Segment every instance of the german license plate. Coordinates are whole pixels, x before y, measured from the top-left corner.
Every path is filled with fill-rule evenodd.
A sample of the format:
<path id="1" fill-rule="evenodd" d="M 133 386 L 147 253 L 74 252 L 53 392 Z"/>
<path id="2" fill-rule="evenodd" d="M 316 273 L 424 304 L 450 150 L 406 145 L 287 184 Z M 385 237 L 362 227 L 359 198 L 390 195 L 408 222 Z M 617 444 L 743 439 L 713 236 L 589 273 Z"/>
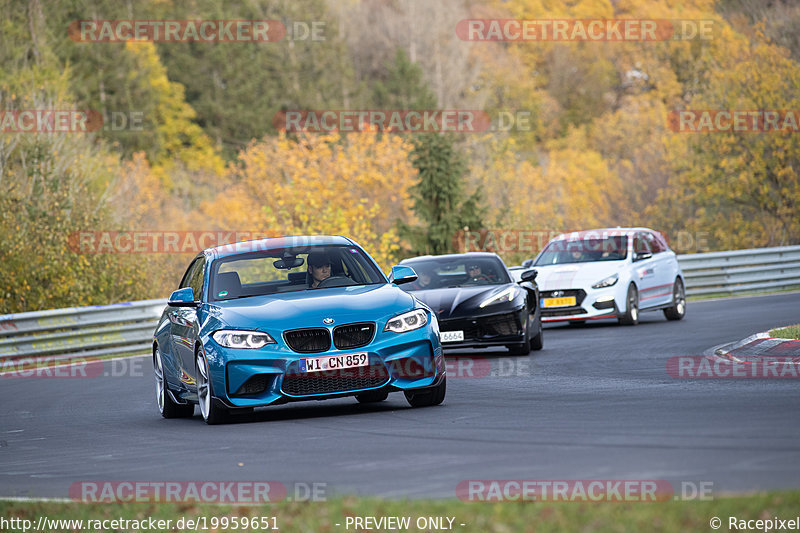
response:
<path id="1" fill-rule="evenodd" d="M 367 352 L 359 353 L 300 359 L 300 372 L 307 372 L 328 371 L 349 368 L 369 366 L 369 359 Z"/>
<path id="2" fill-rule="evenodd" d="M 543 298 L 541 302 L 541 306 L 545 308 L 553 307 L 572 306 L 576 305 L 576 298 L 573 296 L 569 297 L 551 298 Z"/>
<path id="3" fill-rule="evenodd" d="M 458 331 L 441 331 L 440 336 L 441 342 L 455 342 L 464 340 L 464 332 L 460 330 Z"/>

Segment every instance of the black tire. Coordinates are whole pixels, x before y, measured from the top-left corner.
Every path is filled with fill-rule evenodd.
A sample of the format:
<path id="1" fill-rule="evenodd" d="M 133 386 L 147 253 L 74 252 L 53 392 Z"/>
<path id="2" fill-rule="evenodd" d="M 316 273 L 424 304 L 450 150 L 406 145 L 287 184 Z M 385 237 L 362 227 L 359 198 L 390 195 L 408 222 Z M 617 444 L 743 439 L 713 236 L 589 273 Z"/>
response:
<path id="1" fill-rule="evenodd" d="M 686 311 L 685 291 L 683 283 L 680 278 L 676 278 L 673 288 L 673 306 L 663 310 L 665 317 L 669 320 L 680 320 L 684 318 Z"/>
<path id="2" fill-rule="evenodd" d="M 639 321 L 639 310 L 638 306 L 639 302 L 638 292 L 634 284 L 630 283 L 626 297 L 626 311 L 618 319 L 620 324 L 625 325 L 636 325 Z"/>
<path id="3" fill-rule="evenodd" d="M 543 349 L 543 331 L 541 322 L 540 320 L 538 327 L 538 333 L 532 338 L 530 342 L 530 346 L 531 350 L 536 351 Z"/>
<path id="4" fill-rule="evenodd" d="M 156 394 L 157 404 L 162 417 L 167 419 L 192 417 L 194 413 L 194 404 L 179 404 L 174 402 L 168 391 L 168 384 L 164 373 L 162 356 L 157 346 L 154 351 L 153 361 L 156 384 Z"/>
<path id="5" fill-rule="evenodd" d="M 510 345 L 506 346 L 509 350 L 509 355 L 520 356 L 525 356 L 529 355 L 530 351 L 530 343 L 528 342 L 518 344 Z"/>
<path id="6" fill-rule="evenodd" d="M 408 391 L 404 392 L 406 398 L 409 404 L 413 407 L 425 407 L 438 405 L 442 403 L 446 394 L 446 377 L 443 377 L 442 381 L 439 385 L 427 388 Z"/>
<path id="7" fill-rule="evenodd" d="M 218 399 L 214 398 L 212 385 L 209 378 L 209 369 L 205 358 L 199 348 L 196 353 L 197 393 L 201 414 L 205 422 L 209 425 L 215 425 L 227 422 L 229 418 L 229 411 Z"/>
<path id="8" fill-rule="evenodd" d="M 510 345 L 507 345 L 510 355 L 520 356 L 524 356 L 529 355 L 530 351 L 530 316 L 528 316 L 525 325 L 524 342 Z"/>
<path id="9" fill-rule="evenodd" d="M 355 396 L 359 403 L 376 403 L 384 401 L 388 398 L 388 391 L 384 390 L 379 390 L 375 391 L 371 391 L 359 394 Z"/>

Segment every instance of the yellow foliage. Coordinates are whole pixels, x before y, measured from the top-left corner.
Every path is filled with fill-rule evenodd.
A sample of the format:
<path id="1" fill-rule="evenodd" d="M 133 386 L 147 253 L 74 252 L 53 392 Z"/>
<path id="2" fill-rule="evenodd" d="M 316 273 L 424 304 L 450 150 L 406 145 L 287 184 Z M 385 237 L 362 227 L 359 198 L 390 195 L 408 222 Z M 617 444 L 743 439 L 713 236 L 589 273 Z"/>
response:
<path id="1" fill-rule="evenodd" d="M 488 208 L 487 225 L 493 229 L 526 229 L 562 231 L 620 224 L 618 205 L 622 192 L 620 179 L 610 168 L 601 154 L 590 148 L 584 130 L 571 130 L 563 145 L 553 145 L 539 156 L 540 166 L 535 165 L 519 156 L 516 144 L 511 138 L 503 142 L 493 140 L 490 160 L 471 167 L 471 174 L 488 194 L 485 199 Z M 525 258 L 515 256 L 506 258 L 512 262 Z"/>
<path id="2" fill-rule="evenodd" d="M 154 117 L 148 117 L 150 122 L 154 124 L 157 143 L 157 150 L 151 162 L 156 166 L 154 170 L 168 185 L 170 172 L 178 163 L 186 166 L 190 171 L 209 170 L 218 175 L 223 173 L 224 162 L 216 151 L 210 138 L 205 134 L 200 126 L 193 122 L 197 114 L 185 100 L 185 92 L 182 84 L 169 81 L 166 69 L 161 62 L 153 43 L 128 41 L 125 45 L 126 51 L 134 57 L 137 69 L 129 73 L 131 85 L 145 85 L 149 93 L 154 95 Z"/>
<path id="3" fill-rule="evenodd" d="M 407 158 L 413 147 L 399 136 L 364 132 L 345 136 L 336 134 L 303 136 L 296 140 L 283 134 L 252 143 L 241 153 L 237 164 L 230 167 L 227 177 L 231 184 L 213 200 L 202 204 L 198 217 L 227 231 L 262 231 L 272 235 L 325 234 L 340 234 L 357 240 L 385 270 L 397 260 L 398 238 L 394 226 L 397 219 L 408 221 L 411 216 L 411 202 L 408 191 L 417 174 Z"/>
<path id="4" fill-rule="evenodd" d="M 723 131 L 699 134 L 675 133 L 668 141 L 668 159 L 675 171 L 668 184 L 661 192 L 658 203 L 651 207 L 649 215 L 674 231 L 686 230 L 705 234 L 714 249 L 748 248 L 792 244 L 800 241 L 800 181 L 797 172 L 800 149 L 795 133 Z M 705 59 L 711 72 L 705 81 L 704 90 L 696 93 L 686 109 L 753 110 L 797 110 L 800 106 L 800 67 L 789 58 L 786 50 L 770 43 L 756 30 L 756 41 L 737 34 L 729 27 L 723 27 L 710 47 Z"/>

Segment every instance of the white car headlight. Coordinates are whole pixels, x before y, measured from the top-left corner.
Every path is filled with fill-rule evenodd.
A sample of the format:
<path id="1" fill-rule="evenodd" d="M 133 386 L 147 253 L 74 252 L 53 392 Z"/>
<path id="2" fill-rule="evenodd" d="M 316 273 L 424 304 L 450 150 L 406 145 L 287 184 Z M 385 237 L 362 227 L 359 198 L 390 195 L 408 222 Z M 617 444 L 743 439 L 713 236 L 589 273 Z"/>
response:
<path id="1" fill-rule="evenodd" d="M 591 288 L 598 289 L 612 286 L 617 283 L 619 277 L 617 273 L 607 277 L 591 286 L 593 287 Z"/>
<path id="2" fill-rule="evenodd" d="M 499 293 L 484 300 L 479 306 L 481 308 L 494 304 L 504 302 L 509 302 L 514 300 L 518 293 L 516 287 L 511 286 Z"/>
<path id="3" fill-rule="evenodd" d="M 427 314 L 424 309 L 417 309 L 394 317 L 389 320 L 385 326 L 384 331 L 391 331 L 396 333 L 400 333 L 418 329 L 426 325 L 428 321 Z"/>
<path id="4" fill-rule="evenodd" d="M 220 330 L 212 333 L 212 338 L 219 344 L 224 347 L 242 349 L 257 349 L 269 344 L 276 344 L 276 342 L 269 334 L 255 331 L 229 330 Z"/>

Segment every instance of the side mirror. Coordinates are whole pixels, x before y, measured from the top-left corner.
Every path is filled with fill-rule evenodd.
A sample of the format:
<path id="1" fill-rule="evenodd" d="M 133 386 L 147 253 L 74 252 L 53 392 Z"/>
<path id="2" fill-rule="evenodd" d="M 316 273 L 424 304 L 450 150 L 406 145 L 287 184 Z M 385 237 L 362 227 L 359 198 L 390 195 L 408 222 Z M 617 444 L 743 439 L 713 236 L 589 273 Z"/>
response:
<path id="1" fill-rule="evenodd" d="M 522 273 L 520 277 L 520 282 L 531 282 L 535 280 L 538 274 L 537 270 L 527 270 Z"/>
<path id="2" fill-rule="evenodd" d="M 521 265 L 523 267 L 527 268 L 532 266 L 533 264 L 533 259 L 528 259 L 524 261 L 523 261 Z"/>
<path id="3" fill-rule="evenodd" d="M 633 261 L 636 262 L 651 258 L 653 253 L 649 252 L 636 252 L 634 255 Z"/>
<path id="4" fill-rule="evenodd" d="M 193 291 L 191 287 L 184 287 L 186 288 L 179 289 L 173 292 L 168 299 L 168 305 L 174 307 L 196 307 L 198 303 L 194 299 Z"/>
<path id="5" fill-rule="evenodd" d="M 398 285 L 415 281 L 418 277 L 415 271 L 411 267 L 402 265 L 396 265 L 391 268 L 391 273 L 389 277 L 390 282 Z"/>

